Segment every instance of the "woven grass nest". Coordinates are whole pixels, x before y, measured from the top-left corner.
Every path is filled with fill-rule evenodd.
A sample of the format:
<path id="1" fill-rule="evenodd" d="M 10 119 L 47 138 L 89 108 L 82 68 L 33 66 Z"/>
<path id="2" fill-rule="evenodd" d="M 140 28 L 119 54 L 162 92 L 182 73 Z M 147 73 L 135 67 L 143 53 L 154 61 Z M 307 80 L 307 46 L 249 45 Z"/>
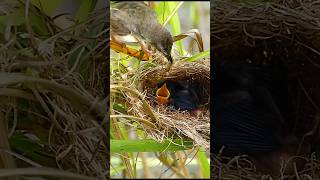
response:
<path id="1" fill-rule="evenodd" d="M 140 119 L 144 119 L 140 124 L 145 133 L 151 138 L 159 142 L 168 139 L 177 138 L 190 139 L 194 141 L 194 146 L 199 145 L 209 151 L 210 143 L 210 117 L 208 101 L 209 103 L 210 85 L 210 71 L 209 60 L 198 60 L 200 61 L 189 63 L 191 62 L 178 61 L 171 66 L 170 71 L 167 64 L 162 66 L 158 65 L 142 70 L 134 75 L 138 81 L 134 86 L 131 79 L 124 84 L 121 82 L 124 87 L 128 87 L 127 89 L 122 91 L 125 98 L 125 103 L 129 110 L 127 113 Z M 156 102 L 155 92 L 158 87 L 157 85 L 166 80 L 190 80 L 195 81 L 201 84 L 202 90 L 208 90 L 203 92 L 201 99 L 205 102 L 205 108 L 199 116 L 195 116 L 186 111 L 179 111 L 168 106 L 158 105 Z"/>
<path id="2" fill-rule="evenodd" d="M 235 58 L 240 61 L 246 61 L 250 60 L 253 63 L 271 63 L 278 60 L 287 62 L 289 75 L 289 86 L 294 92 L 297 95 L 292 99 L 296 106 L 294 118 L 286 119 L 286 125 L 290 128 L 290 132 L 301 139 L 301 144 L 306 144 L 311 146 L 311 151 L 301 157 L 307 162 L 302 169 L 295 169 L 291 175 L 297 177 L 305 179 L 320 179 L 320 162 L 316 155 L 320 152 L 320 140 L 319 125 L 320 121 L 318 113 L 320 112 L 320 83 L 319 79 L 320 75 L 320 38 L 319 34 L 320 30 L 320 1 L 280 1 L 253 3 L 237 3 L 229 1 L 216 0 L 212 2 L 211 11 L 211 17 L 215 17 L 211 20 L 211 31 L 213 38 L 213 59 L 222 61 L 228 58 Z M 232 158 L 235 163 L 239 165 L 232 165 L 232 163 L 222 163 L 221 158 L 217 155 L 213 155 L 213 168 L 215 172 L 213 176 L 216 178 L 229 179 L 255 179 L 263 177 L 263 173 L 258 173 L 255 167 L 251 164 L 243 157 Z M 280 178 L 285 178 L 284 169 L 280 170 Z"/>

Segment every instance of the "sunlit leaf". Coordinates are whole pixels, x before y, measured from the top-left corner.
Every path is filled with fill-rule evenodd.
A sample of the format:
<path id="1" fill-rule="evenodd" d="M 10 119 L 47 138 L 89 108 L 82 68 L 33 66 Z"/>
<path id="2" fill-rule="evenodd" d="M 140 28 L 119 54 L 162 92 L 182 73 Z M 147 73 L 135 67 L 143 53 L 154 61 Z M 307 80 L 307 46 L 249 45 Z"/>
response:
<path id="1" fill-rule="evenodd" d="M 197 154 L 198 159 L 199 163 L 199 164 L 203 178 L 210 178 L 210 164 L 207 156 L 206 155 L 206 154 L 203 148 L 200 148 L 200 149 Z"/>
<path id="2" fill-rule="evenodd" d="M 207 50 L 203 52 L 201 52 L 193 56 L 186 59 L 184 60 L 190 62 L 191 62 L 201 59 L 201 58 L 210 57 L 210 49 Z"/>
<path id="3" fill-rule="evenodd" d="M 144 140 L 111 140 L 110 143 L 110 148 L 111 152 L 152 152 L 173 151 L 177 151 L 184 150 L 192 148 L 193 143 L 191 142 L 193 141 L 187 141 L 181 142 L 181 140 L 178 140 L 174 142 L 181 145 L 177 145 L 168 140 L 164 141 L 166 142 L 159 143 L 153 140 L 147 139 Z"/>

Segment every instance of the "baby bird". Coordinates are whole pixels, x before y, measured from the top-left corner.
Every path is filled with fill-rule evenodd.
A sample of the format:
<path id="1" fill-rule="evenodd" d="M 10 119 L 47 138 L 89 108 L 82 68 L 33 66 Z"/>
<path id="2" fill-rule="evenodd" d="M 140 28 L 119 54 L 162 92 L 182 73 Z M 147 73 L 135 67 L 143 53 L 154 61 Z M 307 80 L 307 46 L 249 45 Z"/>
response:
<path id="1" fill-rule="evenodd" d="M 161 105 L 167 105 L 169 102 L 170 93 L 168 89 L 167 88 L 166 83 L 165 83 L 157 90 L 156 95 L 156 99 L 158 104 Z"/>

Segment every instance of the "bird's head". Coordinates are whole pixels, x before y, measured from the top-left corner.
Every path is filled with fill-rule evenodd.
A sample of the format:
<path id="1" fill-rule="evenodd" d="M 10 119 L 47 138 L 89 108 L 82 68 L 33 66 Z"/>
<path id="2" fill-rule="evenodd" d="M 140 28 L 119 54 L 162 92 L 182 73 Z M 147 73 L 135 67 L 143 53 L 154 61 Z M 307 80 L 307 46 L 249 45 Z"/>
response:
<path id="1" fill-rule="evenodd" d="M 171 52 L 173 44 L 173 39 L 171 35 L 165 28 L 161 28 L 161 33 L 155 34 L 154 35 L 154 42 L 152 42 L 156 49 L 160 51 L 168 60 L 171 64 L 173 62 L 172 55 L 171 57 Z"/>

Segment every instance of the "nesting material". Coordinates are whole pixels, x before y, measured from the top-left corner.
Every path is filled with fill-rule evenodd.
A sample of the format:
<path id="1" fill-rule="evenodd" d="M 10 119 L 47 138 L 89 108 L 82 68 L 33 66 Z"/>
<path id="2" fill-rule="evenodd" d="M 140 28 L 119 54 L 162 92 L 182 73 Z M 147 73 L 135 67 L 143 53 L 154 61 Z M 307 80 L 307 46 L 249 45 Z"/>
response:
<path id="1" fill-rule="evenodd" d="M 108 103 L 109 76 L 108 75 L 109 63 L 106 59 L 108 51 L 107 30 L 107 7 L 90 13 L 87 19 L 65 31 L 54 24 L 52 19 L 30 3 L 6 2 L 1 4 L 14 13 L 28 6 L 30 17 L 37 16 L 41 21 L 37 22 L 41 29 L 35 28 L 32 23 L 28 21 L 12 24 L 10 28 L 19 30 L 19 34 L 25 34 L 32 31 L 33 36 L 15 36 L 0 53 L 0 86 L 1 90 L 0 101 L 0 121 L 10 130 L 3 138 L 10 137 L 10 144 L 12 152 L 8 151 L 10 156 L 15 160 L 16 168 L 30 168 L 43 166 L 63 170 L 68 173 L 72 172 L 78 175 L 85 175 L 101 179 L 107 179 L 109 174 L 109 152 L 107 126 L 109 122 Z M 50 176 L 42 177 L 42 173 L 39 169 L 39 173 L 34 172 L 31 179 L 50 179 Z M 61 170 L 61 179 L 69 179 Z M 92 48 L 90 51 L 85 50 L 89 43 Z M 25 24 L 30 27 L 25 29 Z M 2 43 L 6 42 L 2 37 Z M 77 38 L 81 36 L 86 38 Z"/>
<path id="2" fill-rule="evenodd" d="M 179 138 L 194 140 L 194 145 L 198 145 L 203 147 L 207 150 L 209 150 L 210 144 L 210 114 L 209 110 L 210 78 L 210 69 L 209 60 L 199 60 L 199 61 L 190 63 L 190 62 L 179 61 L 173 64 L 170 70 L 168 70 L 168 65 L 160 66 L 159 65 L 143 71 L 139 73 L 137 78 L 139 82 L 138 85 L 132 85 L 131 80 L 122 85 L 130 88 L 122 91 L 125 97 L 126 104 L 130 110 L 128 113 L 145 121 L 141 121 L 141 126 L 148 136 L 160 142 L 166 139 Z M 158 105 L 156 98 L 156 93 L 159 87 L 156 85 L 167 80 L 188 80 L 186 79 L 195 81 L 201 84 L 202 89 L 207 91 L 202 91 L 202 99 L 207 102 L 201 110 L 201 112 L 198 116 L 186 111 L 180 111 L 168 106 Z"/>
<path id="3" fill-rule="evenodd" d="M 295 108 L 294 112 L 286 120 L 286 124 L 291 133 L 301 138 L 301 144 L 312 144 L 311 152 L 319 152 L 320 147 L 318 143 L 320 139 L 319 131 L 314 128 L 319 126 L 320 117 L 318 118 L 320 99 L 319 89 L 320 45 L 319 35 L 320 23 L 320 1 L 276 1 L 264 3 L 249 3 L 247 4 L 228 1 L 213 1 L 211 12 L 211 17 L 215 17 L 211 20 L 211 31 L 214 43 L 212 47 L 214 60 L 221 60 L 230 58 L 260 64 L 281 61 L 287 63 L 289 87 L 292 91 L 291 97 Z M 228 178 L 241 177 L 245 179 L 254 179 L 261 178 L 264 173 L 259 172 L 246 158 L 241 156 L 229 159 L 229 163 L 223 163 L 223 157 L 217 155 L 213 155 L 214 176 L 218 177 Z M 311 177 L 315 179 L 319 178 L 320 174 L 313 172 L 319 172 L 319 162 L 314 159 L 310 153 L 306 153 L 303 158 L 307 161 L 303 169 L 294 169 L 287 175 Z M 284 178 L 286 175 L 286 162 L 283 162 L 282 169 L 278 169 L 278 172 L 273 172 L 274 175 Z"/>

